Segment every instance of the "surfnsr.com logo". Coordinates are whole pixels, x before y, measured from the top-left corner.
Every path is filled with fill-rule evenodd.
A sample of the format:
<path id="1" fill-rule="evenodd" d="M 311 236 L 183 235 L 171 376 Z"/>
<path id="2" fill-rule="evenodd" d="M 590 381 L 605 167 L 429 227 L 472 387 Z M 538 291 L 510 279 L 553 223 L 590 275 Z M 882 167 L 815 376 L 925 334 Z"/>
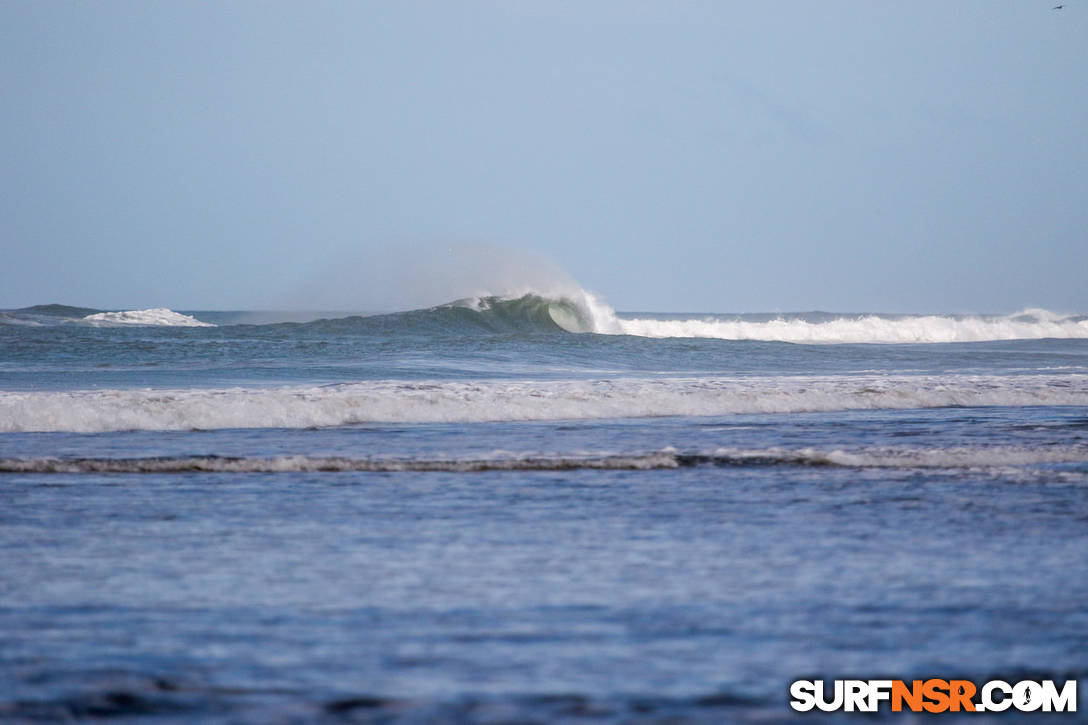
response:
<path id="1" fill-rule="evenodd" d="M 1077 712 L 1077 680 L 1067 680 L 1060 688 L 1051 680 L 1034 681 L 1024 680 L 1013 684 L 1000 680 L 991 680 L 979 686 L 968 680 L 931 679 L 907 681 L 846 679 L 833 681 L 832 687 L 825 687 L 824 680 L 796 680 L 790 686 L 791 706 L 795 711 L 806 712 L 815 708 L 824 711 L 875 712 L 887 705 L 893 713 L 904 711 L 934 713 L 957 712 L 1001 712 L 1011 708 L 1024 712 Z"/>

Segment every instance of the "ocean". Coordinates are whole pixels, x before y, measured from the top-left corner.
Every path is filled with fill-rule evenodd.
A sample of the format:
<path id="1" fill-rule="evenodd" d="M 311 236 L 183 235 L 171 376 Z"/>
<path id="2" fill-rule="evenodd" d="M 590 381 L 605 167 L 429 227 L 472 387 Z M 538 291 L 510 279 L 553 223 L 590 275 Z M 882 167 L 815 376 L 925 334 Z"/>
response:
<path id="1" fill-rule="evenodd" d="M 788 688 L 795 679 L 1080 680 L 1080 713 L 963 714 L 965 722 L 1086 721 L 1088 670 L 1088 317 L 1030 310 L 1010 315 L 767 314 L 763 315 L 617 313 L 587 291 L 471 298 L 428 309 L 372 315 L 95 309 L 48 305 L 0 312 L 0 721 L 166 723 L 744 723 L 869 721 L 859 713 L 794 713 Z M 919 716 L 883 713 L 890 722 L 916 722 Z"/>

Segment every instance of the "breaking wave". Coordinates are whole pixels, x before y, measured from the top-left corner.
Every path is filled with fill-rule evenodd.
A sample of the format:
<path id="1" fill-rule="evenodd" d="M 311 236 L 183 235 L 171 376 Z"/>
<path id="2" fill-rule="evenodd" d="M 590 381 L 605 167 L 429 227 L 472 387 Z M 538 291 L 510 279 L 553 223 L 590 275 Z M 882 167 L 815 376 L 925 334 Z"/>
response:
<path id="1" fill-rule="evenodd" d="M 196 389 L 177 390 L 127 389 L 41 392 L 0 392 L 0 432 L 52 431 L 93 432 L 128 430 L 176 430 L 242 428 L 301 428 L 389 422 L 469 422 L 622 418 L 694 415 L 714 415 L 987 406 L 1088 405 L 1088 375 L 1079 373 L 1058 375 L 860 375 L 829 377 L 789 376 L 758 378 L 639 378 L 551 381 L 376 381 L 309 387 Z"/>
<path id="2" fill-rule="evenodd" d="M 727 317 L 718 315 L 699 317 L 660 316 L 638 317 L 620 315 L 594 295 L 583 290 L 572 297 L 556 300 L 528 296 L 515 301 L 488 299 L 489 310 L 511 303 L 523 304 L 531 298 L 536 305 L 546 306 L 553 320 L 563 329 L 574 332 L 590 332 L 658 338 L 704 338 L 805 343 L 935 343 L 1056 338 L 1088 338 L 1088 318 L 1080 316 L 1065 316 L 1039 309 L 1031 309 L 1005 316 L 883 315 L 836 315 L 817 313 L 776 316 L 756 315 Z"/>
<path id="3" fill-rule="evenodd" d="M 99 473 L 160 474 L 203 472 L 216 473 L 410 472 L 566 471 L 577 470 L 651 470 L 706 466 L 728 467 L 815 466 L 858 468 L 938 468 L 943 469 L 1012 467 L 1064 463 L 1088 463 L 1088 447 L 1066 446 L 1043 448 L 1001 447 L 914 448 L 872 448 L 853 450 L 785 449 L 721 449 L 708 453 L 684 453 L 672 448 L 639 454 L 588 456 L 510 457 L 464 459 L 387 459 L 303 456 L 251 457 L 195 456 L 130 458 L 0 458 L 0 473 L 43 473 L 66 474 Z"/>
<path id="4" fill-rule="evenodd" d="M 624 334 L 652 337 L 681 337 L 792 342 L 797 343 L 942 343 L 1055 338 L 1088 338 L 1088 318 L 1057 315 L 1044 310 L 1028 310 L 1017 314 L 1006 316 L 883 316 L 870 314 L 853 316 L 832 316 L 828 319 L 807 319 L 803 316 L 790 316 L 758 321 L 719 318 L 668 320 L 646 318 L 616 319 L 616 327 Z"/>
<path id="5" fill-rule="evenodd" d="M 940 343 L 1059 338 L 1088 339 L 1088 317 L 1062 315 L 1039 309 L 1028 309 L 1012 315 L 897 315 L 816 313 L 688 316 L 678 315 L 632 315 L 619 313 L 591 292 L 579 289 L 547 294 L 530 292 L 517 296 L 477 296 L 428 309 L 362 318 L 358 317 L 309 323 L 346 331 L 357 324 L 363 332 L 377 327 L 386 331 L 397 328 L 405 332 L 454 332 L 468 328 L 499 332 L 551 332 L 590 333 L 657 338 L 700 338 L 822 344 L 867 343 Z"/>
<path id="6" fill-rule="evenodd" d="M 180 313 L 164 308 L 117 311 L 104 311 L 58 304 L 44 304 L 12 310 L 0 310 L 0 325 L 32 327 L 47 327 L 65 325 L 80 325 L 100 327 L 123 326 L 215 327 L 215 325 L 197 319 L 193 316 Z"/>
<path id="7" fill-rule="evenodd" d="M 161 326 L 207 327 L 215 327 L 210 323 L 203 322 L 192 316 L 186 315 L 164 308 L 155 308 L 151 309 L 94 313 L 81 318 L 85 321 L 95 325 L 128 325 Z"/>

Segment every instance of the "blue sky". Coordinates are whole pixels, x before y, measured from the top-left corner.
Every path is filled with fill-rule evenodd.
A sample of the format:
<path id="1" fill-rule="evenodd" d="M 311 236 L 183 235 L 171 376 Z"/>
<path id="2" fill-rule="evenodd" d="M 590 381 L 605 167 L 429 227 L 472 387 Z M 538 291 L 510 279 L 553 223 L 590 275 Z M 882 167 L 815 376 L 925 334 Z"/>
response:
<path id="1" fill-rule="evenodd" d="M 1029 306 L 1088 312 L 1088 3 L 1026 0 L 942 2 L 218 2 L 0 2 L 0 245 L 0 307 L 56 302 L 101 307 L 389 309 L 436 304 L 489 287 L 515 286 L 553 264 L 620 309 L 663 311 L 1011 311 Z"/>

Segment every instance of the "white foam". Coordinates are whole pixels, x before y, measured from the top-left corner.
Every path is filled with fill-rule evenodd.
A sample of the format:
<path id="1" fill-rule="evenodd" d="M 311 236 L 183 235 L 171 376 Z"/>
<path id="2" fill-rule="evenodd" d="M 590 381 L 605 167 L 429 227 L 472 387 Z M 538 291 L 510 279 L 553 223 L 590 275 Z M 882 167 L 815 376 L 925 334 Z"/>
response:
<path id="1" fill-rule="evenodd" d="M 205 327 L 214 327 L 215 325 L 198 320 L 194 317 L 176 312 L 166 308 L 155 308 L 151 309 L 105 312 L 88 315 L 82 319 L 92 324 L 103 326 L 123 325 Z"/>
<path id="2" fill-rule="evenodd" d="M 945 448 L 873 447 L 849 450 L 805 448 L 801 449 L 738 449 L 720 448 L 707 458 L 711 461 L 726 462 L 741 465 L 747 462 L 771 461 L 778 463 L 794 463 L 802 465 L 825 465 L 856 468 L 982 468 L 1027 466 L 1042 464 L 1088 462 L 1088 446 L 1051 446 L 1044 448 L 1034 448 L 1011 446 L 973 447 L 960 446 Z"/>
<path id="3" fill-rule="evenodd" d="M 171 390 L 138 389 L 0 393 L 0 431 L 63 431 L 90 432 L 141 429 L 166 430 L 274 427 L 295 428 L 375 422 L 456 422 L 591 419 L 660 416 L 778 413 L 974 406 L 1088 405 L 1088 374 L 1055 375 L 910 375 L 795 376 L 756 378 L 639 378 L 606 380 L 434 382 L 372 381 L 332 386 Z"/>
<path id="4" fill-rule="evenodd" d="M 164 474 L 198 472 L 224 473 L 343 472 L 449 472 L 605 470 L 650 470 L 697 466 L 827 466 L 853 468 L 1019 469 L 1046 464 L 1088 463 L 1088 446 L 1067 445 L 1036 448 L 1009 446 L 926 448 L 867 447 L 850 450 L 805 448 L 719 449 L 711 453 L 681 452 L 671 447 L 656 451 L 640 453 L 561 456 L 525 456 L 501 455 L 479 458 L 361 458 L 290 455 L 271 457 L 241 457 L 197 456 L 126 458 L 0 458 L 0 473 L 48 473 L 71 474 L 91 473 Z"/>
<path id="5" fill-rule="evenodd" d="M 760 322 L 712 319 L 698 320 L 616 319 L 621 333 L 655 338 L 676 337 L 711 338 L 737 340 L 779 341 L 801 343 L 939 343 L 1052 338 L 1088 338 L 1088 321 L 1065 318 L 1050 318 L 1025 319 L 1021 316 L 987 318 L 979 317 L 917 316 L 891 318 L 871 315 L 814 322 L 798 319 L 778 319 Z"/>

